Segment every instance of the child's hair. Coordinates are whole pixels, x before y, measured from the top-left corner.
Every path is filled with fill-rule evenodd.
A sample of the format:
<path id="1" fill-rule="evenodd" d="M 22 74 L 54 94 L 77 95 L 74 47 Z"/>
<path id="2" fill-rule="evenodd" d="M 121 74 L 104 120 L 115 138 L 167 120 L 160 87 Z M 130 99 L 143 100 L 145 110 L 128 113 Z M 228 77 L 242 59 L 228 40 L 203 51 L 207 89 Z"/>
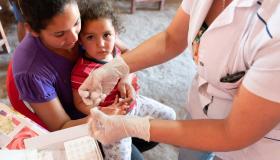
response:
<path id="1" fill-rule="evenodd" d="M 81 15 L 81 19 L 82 29 L 80 30 L 84 30 L 83 29 L 84 24 L 88 21 L 95 20 L 97 20 L 101 18 L 106 18 L 111 19 L 113 25 L 116 31 L 116 32 L 120 33 L 123 29 L 123 28 L 120 23 L 115 11 L 113 8 L 112 3 L 110 0 L 82 0 L 81 2 L 80 0 L 79 6 Z"/>
<path id="2" fill-rule="evenodd" d="M 46 28 L 51 19 L 58 14 L 63 12 L 66 5 L 71 3 L 76 4 L 76 0 L 18 0 L 18 5 L 21 12 L 27 23 L 30 25 L 31 29 L 38 33 L 42 30 Z"/>

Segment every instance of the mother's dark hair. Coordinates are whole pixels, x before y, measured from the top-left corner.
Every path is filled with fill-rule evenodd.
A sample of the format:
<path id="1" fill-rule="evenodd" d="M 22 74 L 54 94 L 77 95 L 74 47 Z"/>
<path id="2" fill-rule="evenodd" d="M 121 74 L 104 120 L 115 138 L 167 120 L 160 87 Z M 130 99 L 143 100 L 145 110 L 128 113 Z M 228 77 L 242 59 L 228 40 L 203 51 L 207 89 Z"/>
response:
<path id="1" fill-rule="evenodd" d="M 32 30 L 38 33 L 42 30 L 46 28 L 49 22 L 52 18 L 58 14 L 63 12 L 66 5 L 72 3 L 77 4 L 76 0 L 18 0 L 20 10 L 25 20 L 30 26 Z"/>

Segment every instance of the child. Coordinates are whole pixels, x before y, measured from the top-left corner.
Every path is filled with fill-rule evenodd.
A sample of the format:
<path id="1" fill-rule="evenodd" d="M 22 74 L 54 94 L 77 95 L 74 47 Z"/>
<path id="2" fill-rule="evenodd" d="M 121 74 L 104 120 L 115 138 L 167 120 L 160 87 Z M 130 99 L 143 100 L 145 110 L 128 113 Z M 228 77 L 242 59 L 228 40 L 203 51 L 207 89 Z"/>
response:
<path id="1" fill-rule="evenodd" d="M 91 71 L 98 68 L 109 61 L 110 61 L 115 57 L 120 56 L 120 52 L 115 44 L 117 31 L 118 33 L 121 28 L 111 5 L 106 1 L 99 0 L 93 1 L 90 0 L 80 6 L 82 26 L 81 32 L 79 36 L 79 41 L 85 51 L 81 58 L 77 62 L 72 72 L 72 77 L 71 77 L 74 100 L 75 105 L 77 109 L 86 114 L 90 114 L 90 110 L 93 106 L 88 106 L 84 104 L 78 93 L 78 89 L 82 83 L 87 77 Z M 104 101 L 99 104 L 100 110 L 108 114 L 123 114 L 141 116 L 150 116 L 155 118 L 168 119 L 174 120 L 176 117 L 174 110 L 152 99 L 142 96 L 136 94 L 134 101 L 128 105 L 127 98 L 125 102 L 118 102 L 118 98 L 120 95 L 117 84 Z M 125 138 L 113 144 L 102 146 L 105 154 L 105 159 L 110 160 L 131 160 L 131 138 Z M 128 86 L 134 88 L 137 92 L 139 89 L 135 75 L 132 79 L 132 85 Z"/>

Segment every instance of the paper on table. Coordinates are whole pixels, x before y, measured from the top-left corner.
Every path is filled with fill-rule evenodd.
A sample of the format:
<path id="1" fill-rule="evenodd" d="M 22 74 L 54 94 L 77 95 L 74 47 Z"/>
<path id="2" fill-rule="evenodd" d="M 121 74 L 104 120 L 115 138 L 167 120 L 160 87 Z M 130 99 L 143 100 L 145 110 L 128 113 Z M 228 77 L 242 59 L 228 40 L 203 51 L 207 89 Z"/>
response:
<path id="1" fill-rule="evenodd" d="M 14 110 L 10 107 L 0 103 L 0 148 L 5 149 L 24 149 L 25 147 L 23 141 L 24 139 L 48 133 L 48 131 L 42 128 L 42 127 L 35 123 L 30 120 Z"/>

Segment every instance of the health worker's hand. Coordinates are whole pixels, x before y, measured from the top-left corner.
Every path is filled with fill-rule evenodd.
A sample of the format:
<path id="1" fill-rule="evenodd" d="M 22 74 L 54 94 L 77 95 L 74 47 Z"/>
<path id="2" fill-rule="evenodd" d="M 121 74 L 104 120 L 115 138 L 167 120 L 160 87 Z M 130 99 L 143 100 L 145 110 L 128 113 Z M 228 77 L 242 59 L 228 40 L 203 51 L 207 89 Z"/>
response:
<path id="1" fill-rule="evenodd" d="M 85 104 L 89 105 L 96 106 L 105 99 L 106 95 L 108 95 L 117 83 L 119 79 L 124 77 L 128 75 L 129 73 L 129 68 L 128 66 L 123 59 L 119 56 L 113 60 L 108 63 L 97 69 L 92 71 L 83 83 L 78 90 L 78 92 L 82 99 Z"/>
<path id="2" fill-rule="evenodd" d="M 96 108 L 92 108 L 94 109 L 91 109 L 91 117 L 88 122 L 90 135 L 95 138 L 103 144 L 109 144 L 117 141 L 123 138 L 128 137 L 137 137 L 145 140 L 148 141 L 150 140 L 150 117 L 143 117 L 116 115 L 110 115 L 112 116 L 107 115 L 100 111 Z"/>

